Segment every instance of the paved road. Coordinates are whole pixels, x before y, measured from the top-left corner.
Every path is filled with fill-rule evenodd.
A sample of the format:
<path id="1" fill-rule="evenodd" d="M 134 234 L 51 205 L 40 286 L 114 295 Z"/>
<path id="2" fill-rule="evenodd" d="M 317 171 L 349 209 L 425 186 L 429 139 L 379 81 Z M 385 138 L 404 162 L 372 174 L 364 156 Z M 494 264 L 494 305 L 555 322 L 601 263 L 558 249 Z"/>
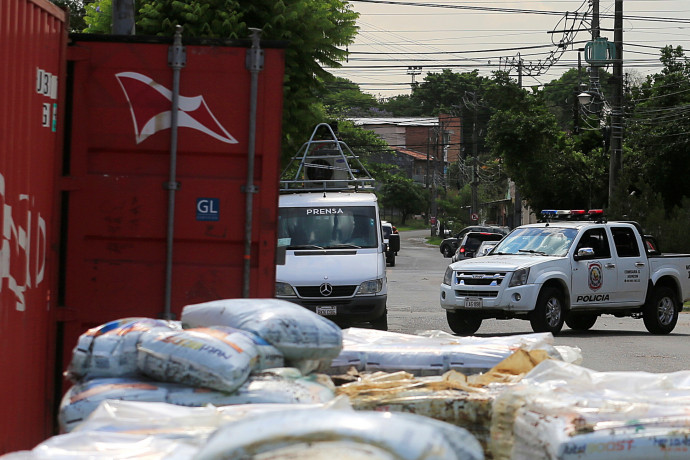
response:
<path id="1" fill-rule="evenodd" d="M 673 333 L 667 336 L 654 336 L 647 332 L 641 319 L 617 318 L 607 315 L 599 318 L 593 328 L 586 333 L 575 332 L 565 327 L 555 339 L 555 344 L 580 347 L 584 356 L 583 366 L 602 371 L 611 370 L 628 371 L 669 372 L 690 369 L 690 313 L 683 313 Z M 389 288 L 388 300 L 389 320 L 389 330 L 395 332 L 412 333 L 423 330 L 440 330 L 451 332 L 447 324 L 444 311 L 439 304 L 439 285 L 450 260 L 443 257 L 436 246 L 427 245 L 424 241 L 429 234 L 428 230 L 401 232 L 401 250 L 396 259 L 396 266 L 387 268 Z M 528 321 L 518 320 L 485 320 L 476 335 L 481 336 L 528 334 L 533 332 Z"/>

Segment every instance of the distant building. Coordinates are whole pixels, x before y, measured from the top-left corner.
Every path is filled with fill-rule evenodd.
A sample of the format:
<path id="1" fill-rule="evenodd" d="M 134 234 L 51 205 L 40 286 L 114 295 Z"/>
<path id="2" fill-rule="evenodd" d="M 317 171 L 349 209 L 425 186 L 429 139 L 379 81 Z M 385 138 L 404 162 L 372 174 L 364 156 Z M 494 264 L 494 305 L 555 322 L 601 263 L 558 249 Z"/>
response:
<path id="1" fill-rule="evenodd" d="M 437 117 L 401 117 L 379 118 L 351 118 L 352 123 L 375 133 L 387 143 L 397 154 L 390 156 L 375 154 L 371 155 L 376 161 L 397 166 L 418 183 L 425 184 L 431 183 L 431 178 L 435 178 L 436 185 L 445 185 L 446 181 L 445 175 L 448 163 L 457 161 L 462 151 L 462 127 L 460 118 L 447 115 L 441 115 Z"/>

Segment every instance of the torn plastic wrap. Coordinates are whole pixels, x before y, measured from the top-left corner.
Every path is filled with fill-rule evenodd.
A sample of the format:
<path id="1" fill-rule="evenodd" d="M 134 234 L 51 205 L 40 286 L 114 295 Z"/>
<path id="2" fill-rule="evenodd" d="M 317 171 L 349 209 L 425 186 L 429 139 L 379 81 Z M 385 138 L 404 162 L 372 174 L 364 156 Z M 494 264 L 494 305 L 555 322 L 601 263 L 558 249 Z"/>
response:
<path id="1" fill-rule="evenodd" d="M 158 382 L 152 380 L 129 378 L 117 379 L 113 378 L 95 379 L 77 384 L 70 388 L 63 398 L 59 410 L 58 421 L 62 432 L 69 432 L 85 420 L 103 401 L 110 400 L 162 402 L 184 406 L 198 407 L 208 405 L 221 406 L 254 403 L 269 404 L 275 403 L 294 404 L 316 404 L 325 403 L 335 398 L 333 385 L 327 376 L 314 374 L 304 377 L 297 369 L 282 368 L 265 371 L 249 377 L 236 391 L 229 393 L 179 384 Z"/>
<path id="2" fill-rule="evenodd" d="M 488 452 L 489 432 L 494 399 L 506 386 L 515 384 L 538 363 L 549 358 L 547 351 L 538 349 L 530 351 L 519 349 L 486 373 L 468 376 L 456 371 L 450 371 L 440 376 L 414 376 L 408 372 L 360 374 L 358 381 L 345 384 L 337 388 L 337 395 L 348 396 L 353 407 L 358 410 L 369 410 L 413 413 L 449 423 L 466 429 L 475 436 L 487 453 Z"/>
<path id="3" fill-rule="evenodd" d="M 129 377 L 138 375 L 137 362 L 137 347 L 142 334 L 152 330 L 161 331 L 181 330 L 181 324 L 177 322 L 138 317 L 132 317 L 115 320 L 88 330 L 80 336 L 72 354 L 72 358 L 67 370 L 64 375 L 74 382 L 84 379 L 108 377 Z"/>
<path id="4" fill-rule="evenodd" d="M 331 460 L 337 448 L 353 448 L 357 453 L 368 452 L 377 460 L 389 459 L 426 460 L 479 460 L 484 458 L 482 448 L 474 437 L 464 429 L 425 417 L 409 414 L 332 410 L 316 412 L 305 410 L 268 413 L 227 424 L 214 433 L 197 455 L 196 460 L 263 458 L 272 459 L 283 458 L 304 458 L 324 460 Z M 349 458 L 346 452 L 335 458 Z"/>
<path id="5" fill-rule="evenodd" d="M 343 331 L 343 351 L 332 361 L 331 368 L 326 372 L 332 375 L 346 372 L 352 367 L 361 372 L 383 371 L 387 372 L 406 371 L 418 376 L 431 375 L 440 375 L 450 370 L 454 370 L 468 375 L 486 372 L 519 348 L 527 350 L 538 349 L 546 350 L 552 358 L 581 363 L 582 358 L 580 349 L 572 347 L 553 347 L 553 334 L 547 333 L 540 333 L 499 337 L 459 337 L 440 331 L 426 331 L 415 335 L 356 328 L 348 328 Z"/>
<path id="6" fill-rule="evenodd" d="M 544 459 L 607 459 L 646 460 L 655 458 L 674 459 L 688 459 L 690 452 L 690 371 L 662 374 L 639 372 L 598 372 L 574 365 L 556 361 L 545 361 L 527 374 L 521 383 L 506 390 L 496 398 L 491 426 L 491 451 L 495 459 L 527 460 Z"/>
<path id="7" fill-rule="evenodd" d="M 183 307 L 181 322 L 185 328 L 223 325 L 253 332 L 281 351 L 285 358 L 287 366 L 299 368 L 305 374 L 314 371 L 321 372 L 329 367 L 331 360 L 339 354 L 342 348 L 342 330 L 333 322 L 291 302 L 275 299 L 225 299 Z"/>
<path id="8" fill-rule="evenodd" d="M 326 409 L 336 408 L 347 410 L 349 405 L 346 399 L 342 398 L 324 404 L 293 405 L 289 404 L 257 404 L 217 407 L 210 405 L 203 407 L 186 407 L 158 402 L 105 400 L 72 432 L 50 438 L 29 451 L 15 453 L 10 456 L 13 460 L 70 460 L 74 459 L 109 460 L 138 458 L 176 460 L 188 460 L 194 457 L 198 450 L 217 429 L 227 423 L 269 412 Z"/>

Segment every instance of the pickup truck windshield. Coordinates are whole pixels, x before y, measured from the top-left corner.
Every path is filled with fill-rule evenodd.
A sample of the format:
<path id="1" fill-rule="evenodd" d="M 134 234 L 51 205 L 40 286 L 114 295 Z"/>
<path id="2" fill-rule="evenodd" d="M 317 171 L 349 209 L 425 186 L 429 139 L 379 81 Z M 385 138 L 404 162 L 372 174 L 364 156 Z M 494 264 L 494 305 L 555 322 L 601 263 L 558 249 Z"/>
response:
<path id="1" fill-rule="evenodd" d="M 519 228 L 512 232 L 501 241 L 494 250 L 492 254 L 535 254 L 547 256 L 565 256 L 577 234 L 577 230 L 570 228 L 547 227 L 539 228 L 529 227 L 531 228 Z"/>
<path id="2" fill-rule="evenodd" d="M 291 207 L 279 208 L 278 233 L 278 239 L 288 239 L 288 249 L 324 249 L 373 248 L 378 246 L 378 238 L 376 228 L 376 209 L 372 206 L 336 206 L 332 207 Z"/>

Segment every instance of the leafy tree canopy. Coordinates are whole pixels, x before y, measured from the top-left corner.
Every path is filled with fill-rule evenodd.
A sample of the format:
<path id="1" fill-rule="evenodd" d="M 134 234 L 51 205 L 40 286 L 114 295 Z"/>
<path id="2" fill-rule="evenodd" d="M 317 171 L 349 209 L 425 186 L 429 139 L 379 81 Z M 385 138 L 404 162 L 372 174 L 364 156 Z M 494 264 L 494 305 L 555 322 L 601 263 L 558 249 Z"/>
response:
<path id="1" fill-rule="evenodd" d="M 682 203 L 683 198 L 690 195 L 685 183 L 690 175 L 690 162 L 687 157 L 690 150 L 690 119 L 685 115 L 690 105 L 690 61 L 681 47 L 667 47 L 662 50 L 660 60 L 665 65 L 661 72 L 649 77 L 635 94 L 634 106 L 627 125 L 627 142 L 631 150 L 624 158 L 625 167 L 632 170 L 651 184 L 653 190 L 660 194 L 665 210 L 669 212 Z"/>

